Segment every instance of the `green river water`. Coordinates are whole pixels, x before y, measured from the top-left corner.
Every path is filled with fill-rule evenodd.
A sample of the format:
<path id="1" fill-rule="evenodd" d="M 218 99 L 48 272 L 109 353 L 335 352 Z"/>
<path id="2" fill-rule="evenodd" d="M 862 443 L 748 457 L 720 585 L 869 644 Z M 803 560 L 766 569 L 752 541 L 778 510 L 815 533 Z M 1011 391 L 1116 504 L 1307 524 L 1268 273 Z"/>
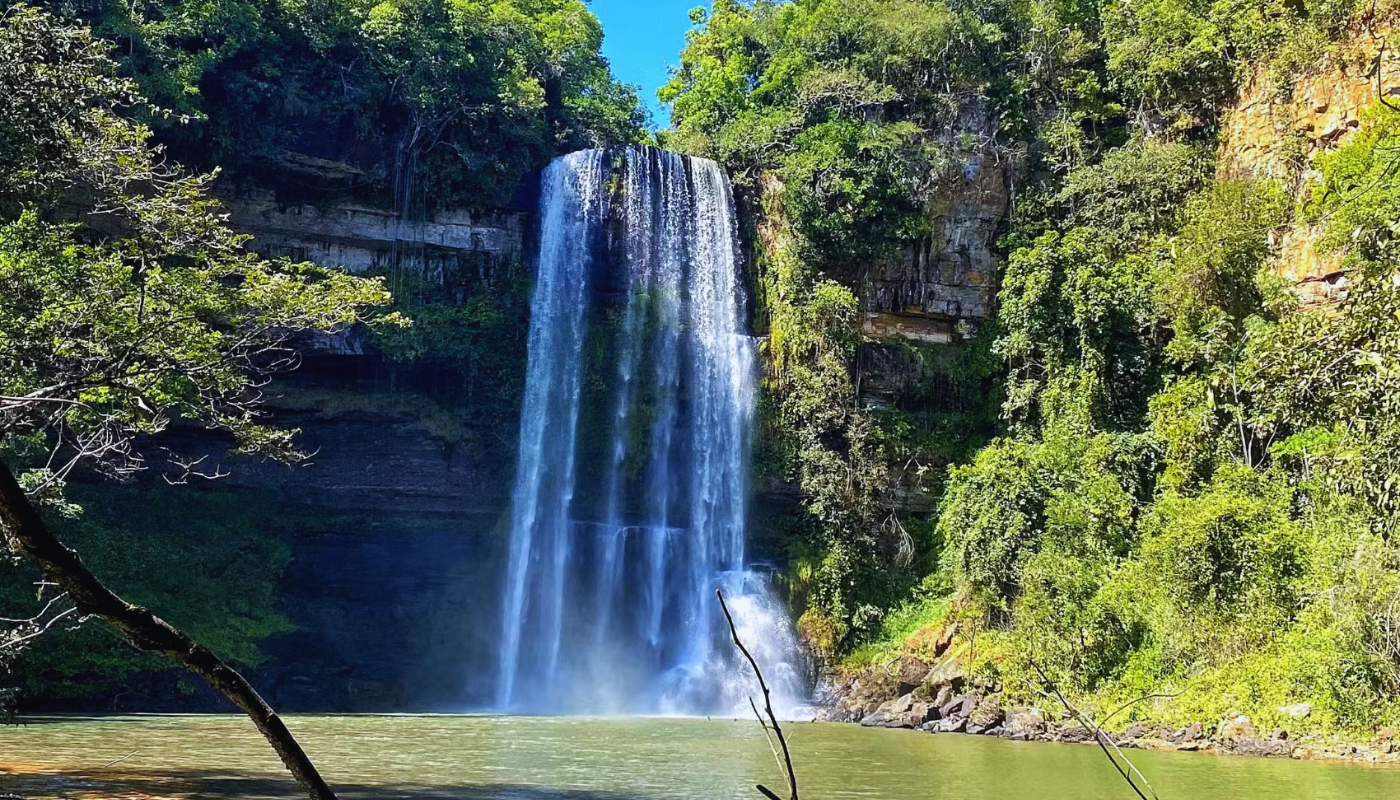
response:
<path id="1" fill-rule="evenodd" d="M 784 785 L 758 723 L 693 719 L 607 719 L 413 715 L 295 717 L 288 723 L 344 798 L 567 800 L 754 800 L 756 781 L 781 791 Z M 127 795 L 226 798 L 284 798 L 297 796 L 269 749 L 244 718 L 229 716 L 149 716 L 42 720 L 24 727 L 0 727 L 0 768 L 29 775 L 0 775 L 0 793 L 15 792 L 29 797 L 102 798 Z M 801 791 L 806 800 L 849 798 L 955 798 L 959 800 L 1089 800 L 1132 797 L 1127 788 L 1094 746 L 1011 742 L 987 738 L 809 723 L 788 725 Z M 1135 751 L 1131 755 L 1164 800 L 1211 798 L 1353 800 L 1400 797 L 1400 768 Z"/>

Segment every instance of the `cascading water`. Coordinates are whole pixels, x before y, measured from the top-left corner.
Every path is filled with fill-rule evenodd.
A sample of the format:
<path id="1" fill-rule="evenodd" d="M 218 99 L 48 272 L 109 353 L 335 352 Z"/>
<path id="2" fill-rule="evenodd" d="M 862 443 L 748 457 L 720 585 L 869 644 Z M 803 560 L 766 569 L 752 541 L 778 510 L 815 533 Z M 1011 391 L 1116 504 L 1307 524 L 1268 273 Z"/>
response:
<path id="1" fill-rule="evenodd" d="M 722 587 L 742 637 L 760 661 L 780 707 L 795 709 L 804 695 L 799 651 L 784 610 L 761 575 L 744 570 L 749 444 L 755 399 L 755 343 L 745 332 L 733 203 L 727 178 L 716 163 L 639 147 L 623 151 L 586 150 L 555 160 L 543 175 L 539 253 L 505 587 L 497 707 L 509 711 L 714 714 L 746 709 L 752 678 L 735 653 L 713 591 Z"/>

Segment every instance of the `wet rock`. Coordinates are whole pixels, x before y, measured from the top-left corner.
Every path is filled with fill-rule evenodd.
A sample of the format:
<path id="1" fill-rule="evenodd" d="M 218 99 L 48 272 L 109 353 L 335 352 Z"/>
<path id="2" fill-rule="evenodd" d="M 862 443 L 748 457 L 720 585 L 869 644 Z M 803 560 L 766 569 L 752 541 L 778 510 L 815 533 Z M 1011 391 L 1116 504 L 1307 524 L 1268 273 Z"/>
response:
<path id="1" fill-rule="evenodd" d="M 1234 744 L 1255 738 L 1255 729 L 1249 717 L 1242 714 L 1224 719 L 1217 728 L 1216 738 L 1222 742 L 1229 744 Z"/>
<path id="2" fill-rule="evenodd" d="M 967 719 L 964 717 L 955 717 L 953 718 L 945 718 L 939 721 L 938 726 L 939 732 L 948 733 L 960 733 L 965 731 L 967 727 Z"/>
<path id="3" fill-rule="evenodd" d="M 1019 707 L 1006 710 L 1004 717 L 1004 726 L 1008 736 L 1023 735 L 1029 737 L 1045 732 L 1046 724 L 1044 717 L 1038 709 L 1025 707 Z"/>
<path id="4" fill-rule="evenodd" d="M 862 727 L 884 727 L 889 721 L 889 716 L 885 713 L 881 711 L 877 711 L 864 717 L 859 722 Z"/>
<path id="5" fill-rule="evenodd" d="M 919 730 L 932 733 L 938 730 L 938 721 L 930 721 L 922 724 L 919 728 Z"/>
<path id="6" fill-rule="evenodd" d="M 1282 706 L 1277 709 L 1280 714 L 1286 717 L 1297 719 L 1303 719 L 1309 717 L 1312 712 L 1312 707 L 1310 703 L 1303 702 L 1291 705 Z"/>
<path id="7" fill-rule="evenodd" d="M 1080 743 L 1093 741 L 1095 737 L 1094 733 L 1083 727 L 1069 727 L 1061 730 L 1055 735 L 1054 740 L 1059 742 L 1072 743 Z"/>
<path id="8" fill-rule="evenodd" d="M 1148 732 L 1147 726 L 1142 723 L 1136 723 L 1124 732 L 1124 738 L 1131 741 L 1135 741 L 1144 738 Z"/>
<path id="9" fill-rule="evenodd" d="M 1201 750 L 1201 744 L 1197 741 L 1188 741 L 1182 743 L 1176 747 L 1176 750 L 1183 752 L 1195 752 Z"/>
<path id="10" fill-rule="evenodd" d="M 1294 748 L 1292 743 L 1286 740 L 1274 739 L 1248 739 L 1235 742 L 1232 748 L 1233 752 L 1242 755 L 1248 755 L 1268 757 L 1285 757 L 1291 755 Z"/>
<path id="11" fill-rule="evenodd" d="M 843 723 L 859 723 L 864 715 L 862 711 L 858 709 L 837 708 L 835 709 L 823 709 L 818 712 L 816 717 L 816 721 L 824 722 Z"/>
<path id="12" fill-rule="evenodd" d="M 985 736 L 1002 737 L 1005 733 L 1005 728 L 1001 725 L 994 725 L 983 732 Z"/>
<path id="13" fill-rule="evenodd" d="M 1201 738 L 1203 734 L 1202 726 L 1197 723 L 1174 732 L 1164 729 L 1162 737 L 1165 741 L 1176 744 L 1197 740 Z"/>

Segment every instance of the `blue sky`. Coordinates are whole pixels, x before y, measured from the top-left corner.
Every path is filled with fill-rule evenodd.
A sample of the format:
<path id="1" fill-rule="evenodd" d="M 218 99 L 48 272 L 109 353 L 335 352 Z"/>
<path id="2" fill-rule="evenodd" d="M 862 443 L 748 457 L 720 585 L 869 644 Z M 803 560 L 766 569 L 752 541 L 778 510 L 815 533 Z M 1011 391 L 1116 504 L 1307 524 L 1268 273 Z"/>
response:
<path id="1" fill-rule="evenodd" d="M 708 0 L 591 0 L 589 7 L 602 24 L 605 36 L 603 50 L 605 56 L 609 58 L 615 76 L 623 82 L 641 86 L 642 101 L 652 110 L 657 127 L 665 127 L 669 117 L 656 99 L 656 91 L 668 80 L 668 67 L 677 65 L 687 30 L 691 27 L 688 16 L 689 9 L 709 5 Z"/>

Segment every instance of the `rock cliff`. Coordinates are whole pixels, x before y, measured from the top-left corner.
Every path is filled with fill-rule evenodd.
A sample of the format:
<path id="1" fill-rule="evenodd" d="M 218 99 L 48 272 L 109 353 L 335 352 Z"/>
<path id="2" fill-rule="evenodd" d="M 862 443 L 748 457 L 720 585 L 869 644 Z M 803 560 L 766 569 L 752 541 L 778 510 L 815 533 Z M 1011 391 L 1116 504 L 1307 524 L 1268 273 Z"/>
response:
<path id="1" fill-rule="evenodd" d="M 1270 179 L 1284 182 L 1300 199 L 1310 192 L 1320 177 L 1311 162 L 1320 154 L 1336 148 L 1364 125 L 1365 113 L 1380 98 L 1400 97 L 1400 54 L 1378 48 L 1381 31 L 1355 30 L 1306 76 L 1285 86 L 1276 85 L 1267 72 L 1259 71 L 1246 83 L 1238 98 L 1223 114 L 1218 160 L 1221 177 Z M 1338 255 L 1319 252 L 1315 246 L 1322 232 L 1318 226 L 1303 223 L 1276 233 L 1276 271 L 1293 285 L 1303 304 L 1322 304 L 1336 301 L 1347 288 Z"/>

